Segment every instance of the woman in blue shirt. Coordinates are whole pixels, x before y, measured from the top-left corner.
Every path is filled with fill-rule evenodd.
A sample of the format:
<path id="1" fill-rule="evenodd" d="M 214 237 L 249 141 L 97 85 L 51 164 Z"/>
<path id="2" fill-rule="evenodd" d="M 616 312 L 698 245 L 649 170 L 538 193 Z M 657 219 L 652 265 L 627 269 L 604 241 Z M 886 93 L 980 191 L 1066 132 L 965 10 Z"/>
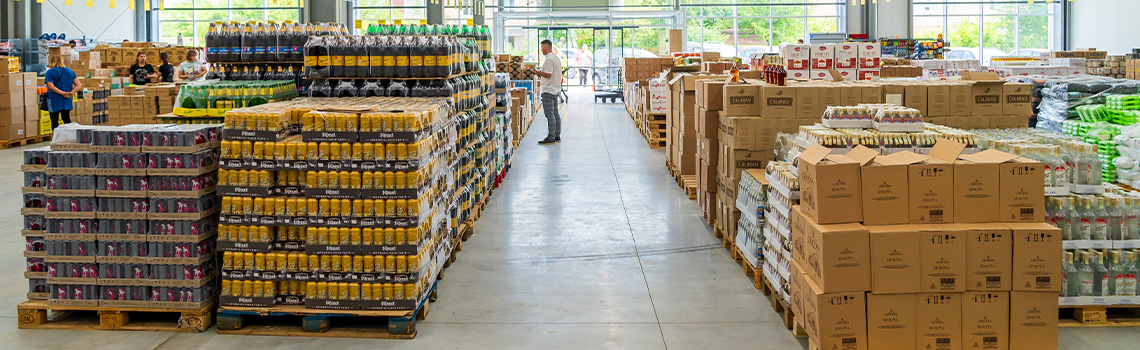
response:
<path id="1" fill-rule="evenodd" d="M 50 115 L 53 131 L 58 125 L 61 117 L 64 124 L 71 123 L 70 112 L 73 108 L 72 97 L 74 94 L 82 89 L 82 85 L 73 70 L 63 65 L 62 60 L 60 56 L 51 56 L 49 59 L 49 69 L 45 76 L 45 82 L 48 88 L 47 97 L 48 110 Z"/>

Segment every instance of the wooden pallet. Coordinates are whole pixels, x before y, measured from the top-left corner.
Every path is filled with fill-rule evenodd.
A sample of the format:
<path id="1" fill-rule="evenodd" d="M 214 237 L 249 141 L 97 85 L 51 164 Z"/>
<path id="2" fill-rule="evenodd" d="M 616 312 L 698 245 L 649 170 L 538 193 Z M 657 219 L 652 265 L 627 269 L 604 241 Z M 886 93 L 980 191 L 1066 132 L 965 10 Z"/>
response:
<path id="1" fill-rule="evenodd" d="M 213 311 L 216 304 L 212 303 L 198 309 L 180 309 L 141 307 L 108 307 L 58 306 L 50 305 L 48 300 L 28 300 L 18 305 L 18 328 L 25 329 L 88 330 L 174 331 L 183 332 L 201 332 L 211 327 L 213 323 Z"/>
<path id="2" fill-rule="evenodd" d="M 697 196 L 697 181 L 695 175 L 683 175 L 680 176 L 682 184 L 681 184 L 686 193 L 691 200 L 695 200 Z"/>
<path id="3" fill-rule="evenodd" d="M 762 269 L 752 266 L 748 259 L 744 259 L 744 253 L 734 244 L 732 248 L 734 258 L 741 266 L 742 272 L 750 281 L 755 288 L 762 291 L 766 296 L 772 292 L 764 287 L 764 279 Z"/>
<path id="4" fill-rule="evenodd" d="M 657 114 L 649 113 L 651 114 L 647 114 L 645 119 L 649 121 L 665 121 L 666 119 L 666 114 Z"/>
<path id="5" fill-rule="evenodd" d="M 798 325 L 796 321 L 796 316 L 787 303 L 781 298 L 779 294 L 775 292 L 775 288 L 768 283 L 767 279 L 762 278 L 761 280 L 769 291 L 767 295 L 773 310 L 780 314 L 781 314 L 785 328 L 792 332 L 794 337 L 799 338 L 806 338 L 807 335 L 802 326 Z"/>
<path id="6" fill-rule="evenodd" d="M 1123 305 L 1119 306 L 1060 306 L 1060 319 L 1058 325 L 1060 327 L 1140 327 L 1140 306 L 1134 305 Z"/>
<path id="7" fill-rule="evenodd" d="M 434 301 L 437 296 L 434 283 L 428 297 L 421 301 L 417 310 L 384 311 L 362 310 L 336 310 L 308 309 L 301 305 L 280 305 L 272 307 L 242 307 L 222 306 L 218 308 L 218 334 L 319 337 L 398 339 L 414 339 L 417 334 L 416 327 L 417 321 L 425 319 L 428 313 L 429 301 Z"/>
<path id="8" fill-rule="evenodd" d="M 0 149 L 7 149 L 19 147 L 51 140 L 52 135 L 40 135 L 38 136 L 14 140 L 4 140 L 0 141 Z"/>

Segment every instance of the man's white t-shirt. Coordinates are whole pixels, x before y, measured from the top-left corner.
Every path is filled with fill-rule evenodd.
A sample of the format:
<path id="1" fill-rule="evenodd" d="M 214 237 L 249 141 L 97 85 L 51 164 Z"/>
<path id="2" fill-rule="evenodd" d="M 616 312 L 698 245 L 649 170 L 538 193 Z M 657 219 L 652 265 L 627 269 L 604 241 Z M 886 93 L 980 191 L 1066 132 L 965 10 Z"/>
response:
<path id="1" fill-rule="evenodd" d="M 557 55 L 552 52 L 551 54 L 547 55 L 542 64 L 541 71 L 545 73 L 552 73 L 549 78 L 540 76 L 541 93 L 547 93 L 557 95 L 561 93 L 562 85 L 562 66 L 560 60 Z"/>

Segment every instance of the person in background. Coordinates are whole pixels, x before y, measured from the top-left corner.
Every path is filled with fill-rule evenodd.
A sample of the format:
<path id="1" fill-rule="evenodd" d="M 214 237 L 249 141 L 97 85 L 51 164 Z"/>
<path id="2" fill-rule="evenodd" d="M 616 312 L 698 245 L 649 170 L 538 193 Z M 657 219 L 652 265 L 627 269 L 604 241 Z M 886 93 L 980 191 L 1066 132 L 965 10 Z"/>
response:
<path id="1" fill-rule="evenodd" d="M 802 39 L 798 39 L 797 42 L 797 44 L 804 44 L 804 40 Z"/>
<path id="2" fill-rule="evenodd" d="M 204 80 L 207 71 L 201 61 L 197 60 L 198 51 L 193 49 L 189 49 L 186 55 L 187 60 L 181 63 L 178 69 L 178 77 L 184 81 L 199 81 Z"/>
<path id="3" fill-rule="evenodd" d="M 63 65 L 61 56 L 51 56 L 49 59 L 49 69 L 46 73 L 45 80 L 48 89 L 47 96 L 48 109 L 52 125 L 53 130 L 60 125 L 60 119 L 64 124 L 71 123 L 70 112 L 73 109 L 72 96 L 83 88 L 80 81 L 73 70 Z"/>
<path id="4" fill-rule="evenodd" d="M 586 44 L 583 44 L 575 58 L 575 63 L 578 67 L 580 85 L 586 85 L 588 73 L 593 64 L 593 54 L 589 52 Z"/>
<path id="5" fill-rule="evenodd" d="M 541 70 L 535 67 L 535 74 L 541 76 L 540 83 L 542 107 L 548 123 L 548 136 L 543 140 L 538 143 L 540 144 L 560 143 L 560 133 L 561 123 L 558 108 L 558 97 L 562 90 L 562 66 L 561 61 L 557 55 L 553 53 L 552 42 L 548 39 L 541 42 L 541 52 L 545 57 L 541 65 Z"/>
<path id="6" fill-rule="evenodd" d="M 161 78 L 161 82 L 172 83 L 174 82 L 174 75 L 175 71 L 173 66 L 169 63 L 169 54 L 166 52 L 161 52 L 159 57 L 162 63 L 158 68 Z"/>
<path id="7" fill-rule="evenodd" d="M 154 79 L 159 78 L 153 66 L 147 63 L 147 58 L 144 52 L 139 52 L 136 57 L 136 63 L 129 67 L 129 71 L 131 75 L 132 84 L 139 85 L 144 85 L 150 83 Z"/>

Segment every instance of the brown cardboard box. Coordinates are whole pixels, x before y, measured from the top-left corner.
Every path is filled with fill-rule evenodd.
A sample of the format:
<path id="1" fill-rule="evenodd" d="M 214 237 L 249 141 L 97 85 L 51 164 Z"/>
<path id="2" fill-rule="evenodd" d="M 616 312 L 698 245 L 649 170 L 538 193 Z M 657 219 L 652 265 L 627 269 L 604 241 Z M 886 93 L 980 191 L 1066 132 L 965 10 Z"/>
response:
<path id="1" fill-rule="evenodd" d="M 752 150 L 761 149 L 772 149 L 775 145 L 775 137 L 777 124 L 776 120 L 756 117 L 726 117 L 724 121 L 720 126 L 719 142 L 731 148 Z"/>
<path id="2" fill-rule="evenodd" d="M 933 84 L 926 86 L 927 92 L 927 109 L 924 116 L 947 116 L 951 115 L 951 108 L 950 85 L 939 83 L 941 84 Z"/>
<path id="3" fill-rule="evenodd" d="M 1032 85 L 1023 83 L 1005 83 L 1003 90 L 1004 101 L 1003 106 L 1003 114 L 1008 115 L 1029 115 L 1033 113 L 1032 106 Z"/>
<path id="4" fill-rule="evenodd" d="M 0 125 L 7 124 L 21 124 L 25 119 L 25 110 L 24 106 L 15 106 L 11 107 L 0 107 Z"/>
<path id="5" fill-rule="evenodd" d="M 696 159 L 695 154 L 687 154 L 679 157 L 680 160 L 677 164 L 678 168 L 682 175 L 696 175 Z"/>
<path id="6" fill-rule="evenodd" d="M 827 106 L 846 106 L 846 100 L 845 89 L 841 88 L 841 86 L 831 85 L 827 85 L 819 87 L 819 104 L 825 111 Z M 820 115 L 822 115 L 822 111 L 821 109 Z"/>
<path id="7" fill-rule="evenodd" d="M 720 115 L 724 113 L 714 110 L 709 110 L 703 107 L 698 107 L 696 114 L 696 132 L 701 137 L 709 138 L 714 140 L 718 139 L 720 130 Z"/>
<path id="8" fill-rule="evenodd" d="M 962 154 L 954 164 L 954 222 L 969 223 L 998 222 L 999 167 L 1001 163 L 1008 161 L 1017 156 L 992 149 L 974 154 Z"/>
<path id="9" fill-rule="evenodd" d="M 900 106 L 905 104 L 905 86 L 899 85 L 890 84 L 890 85 L 882 85 L 883 94 L 883 103 L 895 104 Z"/>
<path id="10" fill-rule="evenodd" d="M 794 314 L 804 316 L 803 308 L 805 284 L 804 279 L 807 278 L 803 273 L 803 268 L 794 259 L 789 262 L 789 278 L 788 282 L 789 286 L 788 290 L 790 306 Z"/>
<path id="11" fill-rule="evenodd" d="M 1012 291 L 1047 291 L 1056 292 L 1060 290 L 1062 280 L 1060 275 L 1061 257 L 1058 253 L 1062 250 L 1061 233 L 1059 229 L 1043 222 L 1035 223 L 1005 223 L 1012 231 L 1013 251 L 1012 274 Z"/>
<path id="12" fill-rule="evenodd" d="M 809 337 L 822 349 L 868 350 L 866 300 L 864 292 L 852 292 L 830 293 L 826 292 L 808 275 L 799 275 L 800 283 L 803 287 L 803 301 L 802 306 L 803 326 Z"/>
<path id="13" fill-rule="evenodd" d="M 862 225 L 855 223 L 824 225 L 814 222 L 803 210 L 803 205 L 794 206 L 791 221 L 792 231 L 793 257 L 805 268 L 804 273 L 816 281 L 822 291 L 826 293 L 870 290 L 871 284 L 870 252 L 868 232 Z"/>
<path id="14" fill-rule="evenodd" d="M 952 222 L 954 218 L 954 182 L 953 163 L 964 148 L 962 144 L 944 139 L 937 142 L 931 151 L 930 157 L 922 162 L 911 164 L 908 169 L 909 200 L 911 204 L 910 215 L 910 223 L 916 224 L 933 223 L 945 223 Z"/>
<path id="15" fill-rule="evenodd" d="M 854 106 L 863 103 L 863 92 L 865 88 L 859 86 L 856 86 L 848 88 L 846 87 L 838 90 L 842 91 L 843 99 L 842 106 Z"/>
<path id="16" fill-rule="evenodd" d="M 889 155 L 875 157 L 874 161 L 861 167 L 861 195 L 863 208 L 875 208 L 875 210 L 863 210 L 863 223 L 867 225 L 881 225 L 904 224 L 909 222 L 909 195 L 908 172 L 909 165 L 922 161 L 927 157 L 907 151 L 901 151 Z"/>
<path id="17" fill-rule="evenodd" d="M 23 95 L 23 105 L 30 108 L 35 109 L 39 109 L 39 96 L 34 89 L 32 90 L 24 90 Z"/>
<path id="18" fill-rule="evenodd" d="M 16 89 L 14 90 L 0 90 L 0 107 L 20 107 L 24 106 L 24 90 L 20 89 Z"/>
<path id="19" fill-rule="evenodd" d="M 797 104 L 796 99 L 796 89 L 791 87 L 783 86 L 764 85 L 760 88 L 761 104 L 761 108 L 760 115 L 769 118 L 794 118 L 797 114 L 796 108 Z"/>
<path id="20" fill-rule="evenodd" d="M 25 81 L 23 73 L 15 72 L 17 73 L 9 73 L 5 71 L 0 71 L 0 91 L 24 90 L 24 81 Z"/>
<path id="21" fill-rule="evenodd" d="M 25 125 L 22 120 L 17 123 L 4 124 L 0 124 L 0 137 L 4 140 L 16 140 L 26 138 L 25 131 Z"/>
<path id="22" fill-rule="evenodd" d="M 1007 291 L 1011 289 L 1011 280 L 1013 252 L 1013 239 L 1010 229 L 1002 224 L 991 223 L 981 224 L 939 224 L 937 226 L 945 232 L 955 232 L 966 241 L 965 282 L 966 290 L 975 291 Z"/>
<path id="23" fill-rule="evenodd" d="M 40 110 L 37 105 L 30 105 L 24 106 L 24 116 L 25 124 L 31 124 L 37 122 L 40 116 Z M 36 128 L 28 128 L 31 129 L 38 129 L 38 123 Z"/>
<path id="24" fill-rule="evenodd" d="M 722 106 L 727 115 L 732 116 L 756 116 L 761 115 L 761 107 L 757 98 L 760 94 L 761 85 L 741 84 L 731 84 L 723 86 L 722 93 Z"/>
<path id="25" fill-rule="evenodd" d="M 744 169 L 764 169 L 773 156 L 773 151 L 770 149 L 765 149 L 751 150 L 730 148 L 723 144 L 718 144 L 719 152 L 718 169 L 721 175 L 736 182 L 740 180 L 740 172 Z"/>
<path id="26" fill-rule="evenodd" d="M 916 349 L 916 298 L 914 294 L 874 294 L 868 293 L 866 297 L 867 309 L 867 326 L 869 349 Z"/>
<path id="27" fill-rule="evenodd" d="M 950 101 L 950 116 L 970 116 L 973 112 L 972 106 L 971 92 L 972 86 L 967 83 L 958 83 L 949 85 Z"/>
<path id="28" fill-rule="evenodd" d="M 1058 349 L 1058 322 L 1057 311 L 1059 299 L 1056 292 L 1010 292 L 1009 343 L 1013 349 Z"/>
<path id="29" fill-rule="evenodd" d="M 920 293 L 916 295 L 916 349 L 934 349 L 957 350 L 962 349 L 962 293 Z"/>
<path id="30" fill-rule="evenodd" d="M 820 224 L 859 222 L 863 221 L 860 176 L 860 166 L 874 158 L 865 156 L 876 152 L 860 145 L 846 155 L 829 154 L 831 150 L 816 143 L 798 155 L 800 171 L 799 175 L 801 199 L 805 214 Z M 859 156 L 857 159 L 850 156 Z"/>
<path id="31" fill-rule="evenodd" d="M 796 118 L 813 119 L 819 119 L 823 111 L 819 96 L 821 88 L 809 85 L 801 85 L 795 87 L 796 103 Z"/>
<path id="32" fill-rule="evenodd" d="M 37 73 L 33 72 L 24 72 L 23 75 L 23 88 L 26 90 L 35 90 L 37 87 L 37 82 L 38 80 Z"/>
<path id="33" fill-rule="evenodd" d="M 985 72 L 965 72 L 961 75 L 964 80 L 972 82 L 971 89 L 972 113 L 978 115 L 998 115 L 1002 114 L 1003 107 L 1003 88 L 1004 82 L 997 73 Z"/>
<path id="34" fill-rule="evenodd" d="M 929 92 L 926 85 L 918 84 L 911 84 L 904 87 L 905 92 L 904 95 L 904 106 L 918 110 L 923 116 L 928 115 L 928 102 L 927 100 Z"/>
<path id="35" fill-rule="evenodd" d="M 859 89 L 862 103 L 884 103 L 884 88 L 880 85 L 865 85 Z"/>
<path id="36" fill-rule="evenodd" d="M 923 225 L 918 228 L 920 260 L 920 279 L 919 290 L 926 292 L 959 292 L 965 290 L 966 261 L 966 239 L 961 231 L 947 231 L 938 226 L 928 225 Z"/>
<path id="37" fill-rule="evenodd" d="M 716 165 L 711 165 L 702 160 L 698 168 L 699 175 L 698 178 L 698 182 L 700 182 L 704 185 L 703 192 L 712 193 L 717 193 L 716 179 L 717 175 Z"/>
<path id="38" fill-rule="evenodd" d="M 707 79 L 698 82 L 696 96 L 699 107 L 703 107 L 708 110 L 715 111 L 724 109 L 723 93 L 725 82 L 721 80 L 711 79 Z"/>
<path id="39" fill-rule="evenodd" d="M 1010 305 L 1010 292 L 980 291 L 970 291 L 962 294 L 962 324 L 963 336 L 962 341 L 963 349 L 984 349 L 1005 350 L 1009 349 Z"/>
<path id="40" fill-rule="evenodd" d="M 998 200 L 1000 221 L 1011 222 L 1043 222 L 1045 213 L 1044 202 L 1044 171 L 1042 163 L 1021 157 L 1010 160 L 1000 165 L 1000 191 Z"/>
<path id="41" fill-rule="evenodd" d="M 871 276 L 871 292 L 883 294 L 898 293 L 915 293 L 919 291 L 920 263 L 919 257 L 920 251 L 918 228 L 914 225 L 886 225 L 882 226 L 865 226 L 869 233 Z"/>

